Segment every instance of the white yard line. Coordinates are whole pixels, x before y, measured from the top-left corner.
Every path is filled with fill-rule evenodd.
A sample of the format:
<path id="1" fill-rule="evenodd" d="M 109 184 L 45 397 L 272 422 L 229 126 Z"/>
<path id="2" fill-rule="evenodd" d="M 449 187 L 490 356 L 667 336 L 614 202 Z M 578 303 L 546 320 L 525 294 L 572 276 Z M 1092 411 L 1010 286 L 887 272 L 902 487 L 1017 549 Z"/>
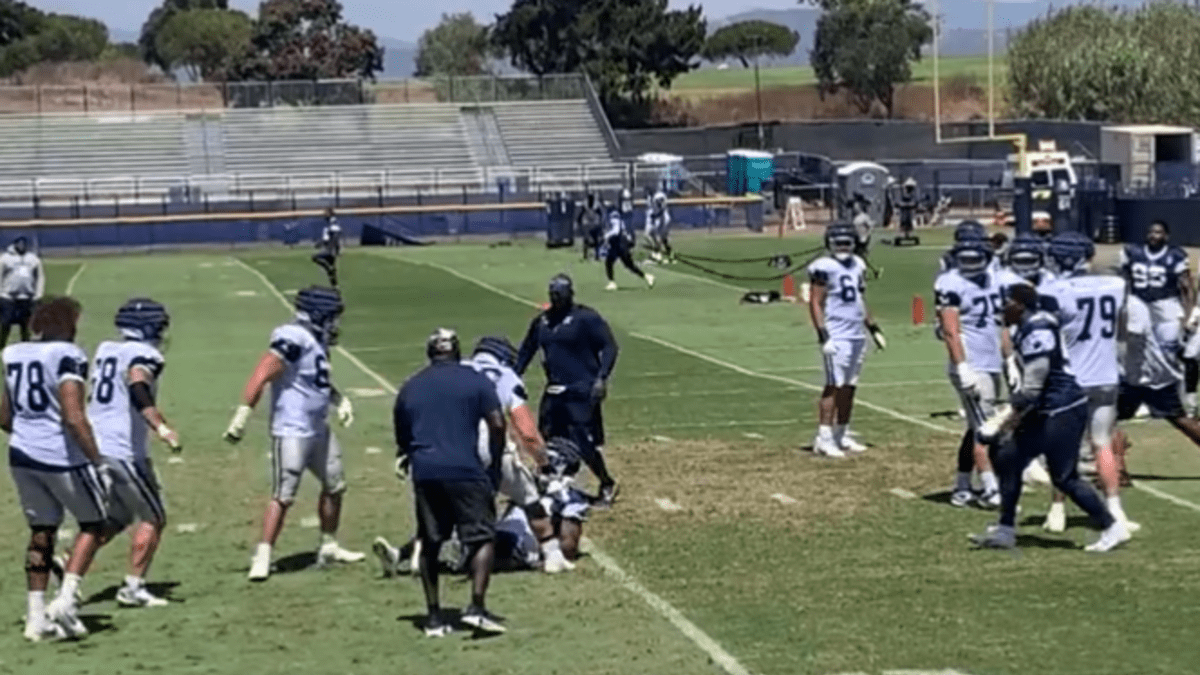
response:
<path id="1" fill-rule="evenodd" d="M 629 333 L 633 337 L 651 342 L 747 376 L 776 381 L 797 386 L 814 391 L 821 391 L 821 387 L 794 379 L 748 369 L 737 365 L 652 336 L 638 333 Z M 940 426 L 894 410 L 865 401 L 860 398 L 856 400 L 857 404 L 872 410 L 909 423 L 946 434 L 961 435 L 963 430 Z M 502 296 L 523 304 L 534 307 L 541 307 L 536 303 L 445 266 L 436 263 L 405 261 L 438 269 Z M 1135 483 L 1134 487 L 1146 493 L 1185 508 L 1200 512 L 1200 505 L 1140 483 Z M 910 364 L 893 364 L 897 367 L 908 365 L 939 365 L 945 362 L 922 362 Z"/>
<path id="2" fill-rule="evenodd" d="M 87 263 L 83 262 L 67 283 L 65 290 L 65 295 L 71 295 L 76 283 L 84 271 L 87 267 Z"/>
<path id="3" fill-rule="evenodd" d="M 751 675 L 749 671 L 733 656 L 668 602 L 642 585 L 592 542 L 588 540 L 590 547 L 590 556 L 625 588 L 642 599 L 689 639 L 729 675 Z M 447 272 L 495 293 L 524 304 L 539 308 L 538 304 L 461 274 L 451 269 L 438 265 L 429 265 Z M 364 373 L 391 391 L 396 389 L 386 379 L 363 363 L 343 348 L 338 347 L 339 352 Z M 292 306 L 265 275 L 239 259 L 233 259 L 236 263 L 253 274 L 280 299 L 285 308 L 291 310 Z"/>

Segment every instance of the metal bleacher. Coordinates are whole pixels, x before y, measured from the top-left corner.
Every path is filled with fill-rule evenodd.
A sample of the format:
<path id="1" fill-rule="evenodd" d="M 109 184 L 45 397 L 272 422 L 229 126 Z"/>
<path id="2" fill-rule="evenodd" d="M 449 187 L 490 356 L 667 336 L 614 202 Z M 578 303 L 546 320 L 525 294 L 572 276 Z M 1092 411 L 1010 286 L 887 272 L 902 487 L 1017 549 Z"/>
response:
<path id="1" fill-rule="evenodd" d="M 0 115 L 0 203 L 48 203 L 147 202 L 250 197 L 402 194 L 411 192 L 456 193 L 494 190 L 505 181 L 516 190 L 575 189 L 583 185 L 622 185 L 630 168 L 615 161 L 605 121 L 596 114 L 590 100 L 575 90 L 538 100 L 502 100 L 420 101 L 347 105 L 302 105 L 137 112 L 58 112 Z"/>

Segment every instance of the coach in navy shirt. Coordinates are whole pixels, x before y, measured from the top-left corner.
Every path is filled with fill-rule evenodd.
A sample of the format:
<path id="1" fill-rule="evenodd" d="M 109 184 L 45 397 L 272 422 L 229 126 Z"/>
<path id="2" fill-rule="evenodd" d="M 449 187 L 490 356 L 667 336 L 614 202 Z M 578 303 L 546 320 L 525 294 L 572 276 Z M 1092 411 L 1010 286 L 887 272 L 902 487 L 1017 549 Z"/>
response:
<path id="1" fill-rule="evenodd" d="M 473 584 L 471 605 L 462 613 L 461 622 L 485 632 L 498 633 L 506 629 L 485 609 L 485 596 L 493 563 L 494 551 L 495 491 L 507 431 L 502 408 L 490 379 L 461 362 L 459 340 L 453 331 L 439 328 L 427 341 L 429 365 L 409 378 L 398 394 L 394 410 L 394 426 L 398 450 L 397 473 L 412 475 L 420 549 L 420 569 L 429 611 L 425 634 L 440 637 L 450 631 L 441 619 L 438 591 L 438 555 L 442 545 L 457 528 L 459 541 L 467 549 Z M 489 457 L 486 465 L 479 451 L 481 421 L 487 424 Z"/>

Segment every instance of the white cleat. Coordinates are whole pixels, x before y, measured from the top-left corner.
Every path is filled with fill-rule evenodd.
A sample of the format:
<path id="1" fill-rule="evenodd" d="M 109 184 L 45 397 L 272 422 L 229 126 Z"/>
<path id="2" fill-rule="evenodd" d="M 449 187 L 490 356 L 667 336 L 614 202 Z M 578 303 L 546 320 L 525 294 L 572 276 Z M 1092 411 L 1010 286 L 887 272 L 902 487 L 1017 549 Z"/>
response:
<path id="1" fill-rule="evenodd" d="M 65 632 L 56 624 L 47 620 L 39 622 L 27 622 L 24 631 L 24 638 L 28 641 L 35 642 L 64 639 L 66 636 Z"/>
<path id="2" fill-rule="evenodd" d="M 1042 527 L 1044 531 L 1052 533 L 1061 533 L 1065 532 L 1066 526 L 1066 521 L 1065 508 L 1056 508 L 1056 505 L 1052 505 L 1046 517 Z"/>
<path id="3" fill-rule="evenodd" d="M 144 607 L 159 607 L 166 606 L 170 604 L 167 599 L 158 597 L 149 592 L 143 585 L 136 588 L 132 588 L 128 586 L 124 586 L 117 591 L 116 601 L 119 606 L 131 608 Z"/>
<path id="4" fill-rule="evenodd" d="M 813 449 L 814 454 L 832 458 L 843 458 L 847 455 L 831 440 L 826 441 L 819 438 L 814 441 Z"/>
<path id="5" fill-rule="evenodd" d="M 47 608 L 47 618 L 61 630 L 64 638 L 77 638 L 86 636 L 89 632 L 77 615 L 77 610 L 73 602 L 65 601 L 57 597 Z"/>
<path id="6" fill-rule="evenodd" d="M 569 571 L 574 569 L 574 564 L 566 560 L 565 556 L 560 551 L 556 551 L 554 554 L 548 555 L 543 565 L 543 571 L 548 574 L 555 574 Z"/>
<path id="7" fill-rule="evenodd" d="M 394 547 L 383 537 L 378 537 L 373 541 L 372 550 L 379 560 L 384 578 L 390 578 L 397 575 L 399 562 L 399 550 Z"/>
<path id="8" fill-rule="evenodd" d="M 1122 518 L 1121 521 L 1124 525 L 1127 532 L 1131 534 L 1139 532 L 1142 528 L 1141 524 L 1134 521 L 1129 520 L 1126 518 Z"/>
<path id="9" fill-rule="evenodd" d="M 1048 473 L 1041 463 L 1035 460 L 1025 469 L 1023 476 L 1023 483 L 1026 485 L 1051 485 L 1051 479 Z"/>
<path id="10" fill-rule="evenodd" d="M 618 289 L 618 287 L 615 281 L 609 281 L 605 288 L 606 291 L 614 291 Z"/>
<path id="11" fill-rule="evenodd" d="M 980 508 L 987 510 L 998 509 L 1001 505 L 1001 496 L 999 491 L 989 491 L 980 495 L 977 502 Z"/>
<path id="12" fill-rule="evenodd" d="M 249 580 L 259 582 L 264 581 L 270 576 L 271 570 L 271 545 L 260 542 L 251 561 L 251 565 L 248 577 Z"/>
<path id="13" fill-rule="evenodd" d="M 343 548 L 335 542 L 330 542 L 321 546 L 318 552 L 317 559 L 317 566 L 322 567 L 328 566 L 337 563 L 356 563 L 365 560 L 365 553 L 350 551 Z"/>
<path id="14" fill-rule="evenodd" d="M 839 447 L 845 452 L 859 454 L 867 451 L 868 447 L 856 441 L 847 435 L 842 440 Z"/>
<path id="15" fill-rule="evenodd" d="M 1099 539 L 1095 542 L 1085 547 L 1085 551 L 1090 552 L 1108 552 L 1129 541 L 1132 537 L 1121 520 L 1116 520 L 1111 526 L 1103 531 Z"/>
<path id="16" fill-rule="evenodd" d="M 655 284 L 655 277 L 651 274 L 648 273 L 644 275 L 647 284 L 649 288 L 653 288 Z"/>
<path id="17" fill-rule="evenodd" d="M 955 507 L 962 508 L 970 506 L 975 500 L 975 494 L 971 489 L 961 490 L 956 489 L 952 493 L 950 499 L 950 504 Z"/>

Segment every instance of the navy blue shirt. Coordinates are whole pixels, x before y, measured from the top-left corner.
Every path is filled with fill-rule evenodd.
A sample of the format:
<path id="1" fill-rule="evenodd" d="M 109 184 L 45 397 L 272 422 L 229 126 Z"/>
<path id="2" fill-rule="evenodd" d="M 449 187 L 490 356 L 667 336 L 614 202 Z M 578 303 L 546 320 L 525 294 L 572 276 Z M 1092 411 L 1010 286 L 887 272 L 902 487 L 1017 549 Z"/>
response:
<path id="1" fill-rule="evenodd" d="M 1049 363 L 1039 390 L 1022 392 L 1012 398 L 1015 408 L 1031 408 L 1034 412 L 1049 413 L 1078 404 L 1084 397 L 1084 393 L 1071 370 L 1057 318 L 1046 312 L 1039 312 L 1029 316 L 1019 325 L 1014 338 L 1014 347 L 1028 379 L 1032 372 L 1031 364 L 1040 361 Z M 1031 390 L 1037 386 L 1031 383 Z"/>
<path id="2" fill-rule="evenodd" d="M 1120 263 L 1122 274 L 1129 281 L 1131 294 L 1146 302 L 1153 302 L 1169 298 L 1181 297 L 1180 278 L 1188 269 L 1188 256 L 1182 249 L 1176 246 L 1166 246 L 1157 253 L 1151 253 L 1146 245 L 1128 245 L 1123 248 Z"/>
<path id="3" fill-rule="evenodd" d="M 436 362 L 416 373 L 402 387 L 397 397 L 393 414 L 396 439 L 399 454 L 409 454 L 411 475 L 414 481 L 450 481 L 488 480 L 488 474 L 478 455 L 480 423 L 488 414 L 502 410 L 492 381 L 470 367 L 456 362 Z"/>
<path id="4" fill-rule="evenodd" d="M 595 310 L 583 305 L 575 305 L 562 315 L 547 309 L 534 319 L 521 345 L 515 369 L 522 376 L 538 349 L 543 350 L 547 384 L 567 387 L 568 394 L 589 395 L 594 382 L 599 379 L 608 379 L 614 368 L 618 353 L 618 348 L 609 326 Z"/>

